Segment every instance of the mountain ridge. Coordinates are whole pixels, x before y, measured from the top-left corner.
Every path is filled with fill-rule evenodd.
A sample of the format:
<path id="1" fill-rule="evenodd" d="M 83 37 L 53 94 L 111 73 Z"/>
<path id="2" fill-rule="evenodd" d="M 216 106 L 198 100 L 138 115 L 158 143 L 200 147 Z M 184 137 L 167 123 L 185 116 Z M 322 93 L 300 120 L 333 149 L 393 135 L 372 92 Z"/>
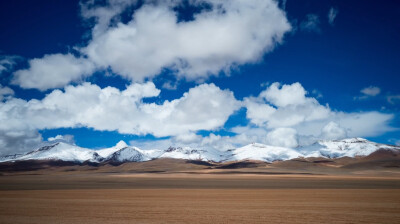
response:
<path id="1" fill-rule="evenodd" d="M 170 147 L 164 150 L 160 149 L 145 150 L 132 146 L 127 145 L 124 141 L 120 141 L 114 147 L 97 150 L 84 148 L 63 142 L 52 143 L 38 148 L 28 153 L 16 155 L 11 155 L 0 157 L 0 162 L 7 162 L 31 160 L 56 160 L 81 163 L 87 162 L 94 163 L 112 162 L 116 163 L 133 162 L 142 162 L 156 159 L 165 158 L 192 160 L 198 160 L 212 162 L 226 162 L 250 160 L 269 162 L 289 160 L 299 158 L 320 157 L 324 158 L 361 157 L 367 156 L 379 150 L 393 150 L 400 151 L 400 147 L 372 142 L 362 138 L 349 138 L 340 140 L 327 140 L 319 141 L 309 146 L 291 148 L 267 145 L 259 143 L 253 143 L 234 149 L 223 151 L 212 149 L 184 147 Z"/>

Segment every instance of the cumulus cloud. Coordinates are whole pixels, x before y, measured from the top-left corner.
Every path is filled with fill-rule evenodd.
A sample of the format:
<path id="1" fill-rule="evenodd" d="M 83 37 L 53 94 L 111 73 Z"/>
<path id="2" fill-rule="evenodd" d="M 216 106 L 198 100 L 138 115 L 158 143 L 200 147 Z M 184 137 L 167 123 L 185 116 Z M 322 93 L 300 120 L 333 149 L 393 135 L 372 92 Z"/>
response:
<path id="1" fill-rule="evenodd" d="M 33 149 L 43 141 L 42 137 L 40 133 L 36 130 L 28 129 L 24 129 L 22 130 L 0 130 L 0 156 L 17 154 L 24 153 Z"/>
<path id="2" fill-rule="evenodd" d="M 332 120 L 339 124 L 339 125 L 347 130 L 349 137 L 355 137 L 359 136 L 364 137 L 370 137 L 379 135 L 386 132 L 395 130 L 394 128 L 390 127 L 388 123 L 394 118 L 394 114 L 389 114 L 374 111 L 370 112 L 348 113 L 341 112 L 337 112 Z"/>
<path id="3" fill-rule="evenodd" d="M 95 84 L 85 83 L 75 86 L 68 86 L 61 90 L 55 90 L 40 100 L 35 99 L 28 101 L 11 97 L 0 103 L 0 132 L 1 146 L 5 149 L 16 147 L 22 151 L 43 140 L 37 130 L 61 128 L 87 127 L 97 130 L 117 131 L 121 133 L 140 135 L 150 134 L 159 137 L 171 137 L 157 141 L 136 141 L 131 143 L 137 146 L 147 148 L 161 148 L 171 146 L 181 146 L 204 147 L 225 150 L 242 146 L 253 142 L 288 147 L 311 144 L 320 139 L 337 139 L 345 137 L 367 137 L 376 136 L 395 129 L 390 127 L 388 122 L 393 119 L 393 114 L 387 114 L 374 111 L 349 113 L 331 110 L 327 105 L 322 105 L 314 98 L 307 96 L 307 92 L 300 83 L 294 83 L 290 85 L 271 84 L 256 97 L 248 97 L 239 102 L 230 90 L 223 90 L 213 84 L 204 84 L 191 88 L 179 98 L 158 103 L 146 103 L 143 99 L 151 97 L 158 97 L 160 92 L 151 81 L 146 83 L 133 83 L 122 90 L 111 87 L 101 88 Z M 231 136 L 222 136 L 212 133 L 207 136 L 200 136 L 197 131 L 204 130 L 213 131 L 222 128 L 230 116 L 241 107 L 247 108 L 246 116 L 250 122 L 247 126 L 230 128 Z M 57 136 L 47 140 L 57 140 L 65 137 Z"/>
<path id="4" fill-rule="evenodd" d="M 131 144 L 137 146 L 147 149 L 158 148 L 166 148 L 170 146 L 188 146 L 196 148 L 210 148 L 223 151 L 249 144 L 255 142 L 271 145 L 293 148 L 299 146 L 304 146 L 312 144 L 319 140 L 331 140 L 340 139 L 348 137 L 368 137 L 377 136 L 385 132 L 393 130 L 387 123 L 393 118 L 393 114 L 385 114 L 377 112 L 352 113 L 336 112 L 330 112 L 332 117 L 302 122 L 289 127 L 281 127 L 271 128 L 264 124 L 255 126 L 251 124 L 244 126 L 235 127 L 229 130 L 235 135 L 225 136 L 217 135 L 212 133 L 207 136 L 200 136 L 193 133 L 192 134 L 154 141 L 132 141 Z"/>
<path id="5" fill-rule="evenodd" d="M 260 93 L 258 97 L 249 97 L 244 99 L 244 104 L 247 109 L 246 116 L 253 125 L 270 130 L 277 128 L 294 128 L 303 142 L 308 142 L 306 138 L 313 140 L 318 139 L 335 139 L 345 137 L 366 137 L 375 136 L 394 129 L 387 123 L 393 118 L 393 114 L 388 114 L 377 112 L 368 112 L 348 113 L 331 110 L 328 105 L 321 105 L 314 97 L 307 97 L 307 93 L 300 83 L 296 83 L 282 86 L 278 83 L 273 83 L 265 90 Z"/>
<path id="6" fill-rule="evenodd" d="M 280 9 L 276 1 L 268 0 L 243 1 L 239 0 L 227 1 L 188 1 L 189 4 L 199 7 L 200 3 L 206 3 L 211 6 L 209 10 L 203 10 L 195 15 L 192 21 L 178 21 L 178 13 L 173 9 L 183 1 L 145 1 L 141 7 L 133 12 L 132 18 L 128 23 L 123 23 L 117 18 L 128 7 L 134 5 L 136 1 L 118 0 L 108 1 L 107 6 L 96 6 L 91 3 L 82 5 L 82 14 L 84 18 L 94 18 L 95 24 L 92 30 L 92 36 L 87 45 L 78 49 L 82 56 L 77 58 L 69 54 L 65 55 L 56 54 L 29 61 L 30 68 L 16 72 L 14 82 L 24 88 L 31 88 L 44 89 L 61 87 L 70 82 L 90 74 L 95 69 L 109 69 L 129 80 L 141 82 L 152 78 L 161 73 L 164 68 L 170 69 L 179 78 L 199 81 L 204 80 L 212 75 L 217 75 L 222 71 L 229 73 L 232 67 L 248 63 L 254 63 L 261 59 L 264 54 L 273 50 L 276 45 L 282 42 L 284 34 L 290 30 L 291 26 L 287 20 L 285 12 Z"/>
<path id="7" fill-rule="evenodd" d="M 158 96 L 160 92 L 152 82 L 141 84 L 135 83 L 122 90 L 111 87 L 101 88 L 96 85 L 87 83 L 77 86 L 67 86 L 64 91 L 55 90 L 41 100 L 33 100 L 27 101 L 14 98 L 0 104 L 0 114 L 1 130 L 47 129 L 67 127 L 86 127 L 98 130 L 117 131 L 121 133 L 140 135 L 151 134 L 158 137 L 183 134 L 201 130 L 213 130 L 221 127 L 232 113 L 239 108 L 240 104 L 229 90 L 222 90 L 213 84 L 205 84 L 192 88 L 180 98 L 170 101 L 165 101 L 161 104 L 149 103 L 144 103 L 142 98 Z"/>
<path id="8" fill-rule="evenodd" d="M 318 15 L 314 14 L 307 14 L 306 17 L 306 19 L 300 23 L 300 29 L 306 31 L 311 32 L 315 32 L 319 33 L 321 31 L 320 28 L 320 20 Z"/>
<path id="9" fill-rule="evenodd" d="M 297 136 L 297 132 L 295 129 L 291 128 L 277 128 L 268 133 L 266 137 L 267 138 L 267 142 L 270 145 L 283 147 L 294 148 L 298 146 Z"/>
<path id="10" fill-rule="evenodd" d="M 330 25 L 334 25 L 334 22 L 338 13 L 338 9 L 333 7 L 331 8 L 330 9 L 327 16 L 328 17 L 328 21 Z"/>
<path id="11" fill-rule="evenodd" d="M 290 28 L 284 13 L 279 9 L 275 1 L 253 1 L 249 2 L 237 1 L 211 1 L 212 9 L 195 15 L 194 20 L 178 23 L 176 13 L 167 4 L 147 5 L 134 12 L 132 21 L 126 24 L 118 23 L 116 27 L 110 28 L 102 34 L 95 37 L 83 51 L 98 65 L 102 67 L 110 66 L 117 73 L 129 79 L 139 81 L 147 77 L 152 77 L 160 73 L 163 68 L 168 67 L 176 71 L 176 75 L 190 79 L 205 78 L 210 75 L 217 74 L 222 70 L 229 70 L 232 65 L 255 62 L 266 52 L 272 50 L 276 43 L 280 42 L 283 36 Z"/>
<path id="12" fill-rule="evenodd" d="M 262 125 L 264 124 L 275 114 L 277 109 L 268 104 L 266 104 L 263 100 L 259 98 L 250 97 L 244 99 L 244 103 L 247 109 L 246 115 L 249 120 L 253 123 L 257 125 Z"/>
<path id="13" fill-rule="evenodd" d="M 283 85 L 281 88 L 280 83 L 276 82 L 269 86 L 265 91 L 261 92 L 260 97 L 262 97 L 273 104 L 274 105 L 278 107 L 284 107 L 290 105 L 295 105 L 304 104 L 306 101 L 306 92 L 305 90 L 300 83 L 295 83 L 291 85 Z"/>
<path id="14" fill-rule="evenodd" d="M 265 90 L 261 92 L 257 98 L 245 98 L 244 102 L 247 108 L 247 118 L 253 123 L 259 126 L 264 126 L 268 128 L 289 127 L 294 126 L 303 122 L 308 122 L 329 117 L 331 112 L 328 106 L 321 106 L 315 98 L 306 97 L 306 93 L 307 93 L 300 83 L 295 83 L 291 85 L 284 85 L 282 86 L 278 83 L 274 83 Z"/>
<path id="15" fill-rule="evenodd" d="M 137 0 L 109 0 L 105 1 L 105 5 L 98 5 L 99 1 L 91 0 L 89 1 L 80 1 L 81 16 L 86 20 L 94 20 L 95 24 L 92 30 L 92 34 L 94 37 L 103 33 L 107 30 L 108 26 L 109 27 L 114 25 L 121 20 L 117 17 L 128 8 L 136 4 L 137 4 Z"/>
<path id="16" fill-rule="evenodd" d="M 347 137 L 347 133 L 345 129 L 339 126 L 340 125 L 332 121 L 330 122 L 324 126 L 321 132 L 321 138 L 327 140 L 335 140 L 342 139 L 346 137 Z"/>
<path id="17" fill-rule="evenodd" d="M 70 54 L 54 54 L 50 55 L 46 55 L 42 58 L 33 59 L 29 61 L 29 69 L 19 70 L 14 73 L 14 77 L 12 83 L 20 86 L 23 88 L 35 88 L 41 90 L 45 90 L 51 88 L 55 88 L 62 87 L 72 81 L 77 81 L 84 76 L 91 75 L 94 71 L 95 68 L 93 63 L 84 58 L 78 58 Z"/>

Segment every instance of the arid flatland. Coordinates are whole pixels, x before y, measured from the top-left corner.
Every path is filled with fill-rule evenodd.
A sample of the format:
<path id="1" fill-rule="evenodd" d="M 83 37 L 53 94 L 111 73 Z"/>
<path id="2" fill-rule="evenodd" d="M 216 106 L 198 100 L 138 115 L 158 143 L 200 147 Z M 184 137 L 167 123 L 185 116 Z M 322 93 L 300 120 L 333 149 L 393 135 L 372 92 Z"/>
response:
<path id="1" fill-rule="evenodd" d="M 399 223 L 400 189 L 256 189 L 94 189 L 76 189 L 69 190 L 1 191 L 0 216 L 1 223 Z"/>
<path id="2" fill-rule="evenodd" d="M 93 167 L 89 166 L 56 166 L 30 171 L 3 171 L 0 177 L 0 223 L 157 223 L 400 223 L 400 176 L 397 168 L 373 169 L 340 169 L 323 165 L 300 167 L 294 162 L 289 162 L 297 168 L 291 168 L 287 163 L 283 169 L 281 164 L 249 163 L 243 168 L 233 168 L 239 164 L 228 164 L 226 169 L 212 169 L 206 164 L 195 164 L 184 161 L 163 160 L 144 163 L 129 163 L 118 166 Z"/>

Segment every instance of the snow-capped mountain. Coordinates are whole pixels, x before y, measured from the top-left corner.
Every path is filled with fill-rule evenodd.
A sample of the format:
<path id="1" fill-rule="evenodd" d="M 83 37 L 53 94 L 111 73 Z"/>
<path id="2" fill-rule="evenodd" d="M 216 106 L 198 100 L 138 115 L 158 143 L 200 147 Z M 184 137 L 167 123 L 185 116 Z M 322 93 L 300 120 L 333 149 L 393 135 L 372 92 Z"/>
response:
<path id="1" fill-rule="evenodd" d="M 253 143 L 234 150 L 233 149 L 231 158 L 229 159 L 230 161 L 249 160 L 258 160 L 263 161 L 270 162 L 278 160 L 288 160 L 300 157 L 304 157 L 304 155 L 300 153 L 293 149 L 281 147 L 271 146 L 257 143 Z"/>
<path id="2" fill-rule="evenodd" d="M 114 153 L 124 148 L 128 147 L 128 145 L 123 141 L 119 141 L 114 147 L 102 149 L 96 151 L 101 157 L 106 158 L 113 154 Z"/>
<path id="3" fill-rule="evenodd" d="M 16 159 L 22 156 L 24 154 L 14 154 L 12 155 L 0 156 L 0 162 L 5 161 L 15 160 Z"/>
<path id="4" fill-rule="evenodd" d="M 150 158 L 142 152 L 141 151 L 141 150 L 135 147 L 127 147 L 129 146 L 122 148 L 117 151 L 113 153 L 107 157 L 106 158 L 107 161 L 118 162 L 141 162 L 150 160 L 152 158 Z"/>
<path id="5" fill-rule="evenodd" d="M 152 158 L 144 154 L 139 148 L 135 147 L 128 146 L 124 141 L 119 141 L 116 146 L 95 151 L 100 155 L 100 156 L 104 158 L 104 161 L 109 161 L 122 163 L 125 162 L 138 162 L 147 161 L 151 159 Z"/>
<path id="6" fill-rule="evenodd" d="M 302 147 L 297 150 L 306 157 L 325 157 L 330 158 L 349 157 L 366 156 L 380 149 L 393 150 L 400 150 L 400 147 L 372 142 L 362 138 L 349 138 L 349 139 L 326 141 L 320 141 L 310 146 Z"/>
<path id="7" fill-rule="evenodd" d="M 29 153 L 0 157 L 0 162 L 24 160 L 56 160 L 69 161 L 81 163 L 86 161 L 99 163 L 108 161 L 121 163 L 126 162 L 141 162 L 161 158 L 169 158 L 191 160 L 197 160 L 217 162 L 248 160 L 258 160 L 267 162 L 271 162 L 279 160 L 288 160 L 303 157 L 324 157 L 328 158 L 351 157 L 366 156 L 380 149 L 400 151 L 400 147 L 376 143 L 360 138 L 351 138 L 349 139 L 326 141 L 319 141 L 309 146 L 294 148 L 287 148 L 254 143 L 238 148 L 225 151 L 221 151 L 214 149 L 183 147 L 171 147 L 164 149 L 143 150 L 132 146 L 128 146 L 125 142 L 121 141 L 114 147 L 97 150 L 87 149 L 61 142 L 50 144 L 39 148 Z"/>
<path id="8" fill-rule="evenodd" d="M 77 162 L 83 162 L 87 161 L 92 162 L 98 162 L 102 160 L 102 158 L 96 151 L 89 149 L 83 148 L 73 145 L 68 144 L 63 142 L 58 142 L 50 145 L 44 146 L 39 148 L 35 150 L 19 156 L 15 158 L 9 158 L 2 161 L 26 160 L 59 160 Z"/>

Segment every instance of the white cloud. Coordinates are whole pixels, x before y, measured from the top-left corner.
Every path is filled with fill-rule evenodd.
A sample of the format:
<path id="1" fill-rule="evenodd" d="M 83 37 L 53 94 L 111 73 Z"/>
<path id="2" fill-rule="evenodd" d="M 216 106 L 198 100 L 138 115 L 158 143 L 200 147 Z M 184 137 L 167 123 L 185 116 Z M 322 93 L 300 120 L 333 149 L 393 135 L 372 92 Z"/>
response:
<path id="1" fill-rule="evenodd" d="M 347 133 L 345 129 L 339 126 L 340 125 L 332 121 L 330 122 L 324 126 L 321 133 L 321 138 L 327 140 L 338 140 L 347 137 Z"/>
<path id="2" fill-rule="evenodd" d="M 54 137 L 49 137 L 47 140 L 47 141 L 52 142 L 65 142 L 71 144 L 75 144 L 75 140 L 73 135 L 58 135 Z"/>
<path id="3" fill-rule="evenodd" d="M 364 95 L 371 96 L 375 96 L 379 94 L 380 94 L 381 91 L 379 87 L 373 86 L 369 86 L 371 87 L 367 87 L 361 90 L 360 92 L 364 94 Z"/>
<path id="4" fill-rule="evenodd" d="M 185 144 L 189 144 L 200 141 L 201 140 L 201 136 L 197 135 L 193 133 L 186 133 L 188 134 L 184 134 L 176 136 L 172 139 L 175 142 L 177 142 Z"/>
<path id="5" fill-rule="evenodd" d="M 169 81 L 165 81 L 162 86 L 163 89 L 174 90 L 176 90 L 178 86 L 178 83 L 176 82 Z"/>
<path id="6" fill-rule="evenodd" d="M 365 88 L 364 88 L 360 90 L 360 92 L 362 95 L 354 97 L 354 100 L 365 100 L 378 95 L 380 94 L 381 90 L 379 87 L 374 86 L 370 86 Z"/>
<path id="7" fill-rule="evenodd" d="M 266 136 L 267 132 L 263 129 L 244 127 L 240 127 L 241 130 L 236 130 L 238 135 L 232 136 L 225 136 L 217 135 L 212 133 L 207 136 L 203 136 L 192 134 L 180 136 L 173 137 L 168 139 L 164 139 L 152 141 L 135 140 L 130 142 L 130 144 L 144 149 L 165 149 L 169 147 L 169 146 L 180 147 L 188 146 L 194 148 L 209 148 L 221 151 L 224 151 L 242 146 L 253 142 L 257 142 L 267 144 L 266 140 Z"/>
<path id="8" fill-rule="evenodd" d="M 0 83 L 0 101 L 1 101 L 5 98 L 6 98 L 10 97 L 14 95 L 14 91 L 10 88 L 6 86 L 2 86 Z"/>
<path id="9" fill-rule="evenodd" d="M 288 127 L 284 127 L 270 128 L 264 125 L 256 127 L 251 125 L 244 127 L 237 127 L 230 130 L 237 134 L 234 136 L 213 136 L 214 141 L 207 145 L 199 143 L 192 146 L 214 147 L 217 146 L 216 149 L 225 150 L 236 147 L 238 147 L 255 142 L 287 147 L 304 146 L 312 144 L 319 140 L 325 140 L 340 139 L 348 137 L 369 137 L 378 136 L 384 133 L 395 129 L 389 126 L 388 123 L 393 118 L 393 114 L 385 114 L 377 112 L 351 113 L 331 112 L 332 117 L 305 122 L 300 123 L 296 125 Z M 202 139 L 209 139 L 207 137 Z"/>
<path id="10" fill-rule="evenodd" d="M 272 50 L 276 43 L 281 42 L 284 33 L 290 30 L 290 26 L 284 14 L 277 6 L 275 1 L 248 1 L 214 1 L 209 3 L 213 5 L 213 10 L 194 15 L 196 20 L 178 23 L 176 14 L 167 4 L 145 5 L 134 13 L 133 20 L 126 24 L 119 23 L 116 27 L 110 28 L 102 34 L 95 37 L 83 51 L 98 65 L 102 67 L 110 66 L 117 73 L 131 80 L 140 81 L 147 77 L 152 77 L 161 72 L 162 68 L 167 67 L 176 70 L 178 76 L 192 80 L 200 78 L 206 78 L 210 75 L 216 75 L 222 70 L 228 71 L 232 65 L 256 62 L 264 53 Z"/>
<path id="11" fill-rule="evenodd" d="M 99 1 L 92 0 L 90 1 L 81 1 L 80 3 L 81 15 L 83 18 L 88 20 L 93 19 L 95 20 L 95 25 L 92 30 L 92 35 L 95 36 L 99 35 L 105 32 L 109 26 L 114 26 L 119 20 L 118 15 L 125 11 L 125 10 L 133 5 L 137 4 L 137 0 L 109 0 L 105 1 L 106 6 L 98 5 Z"/>
<path id="12" fill-rule="evenodd" d="M 213 84 L 204 84 L 192 88 L 181 97 L 171 101 L 165 101 L 161 103 L 144 103 L 143 98 L 159 96 L 160 92 L 151 81 L 143 84 L 134 83 L 121 90 L 111 87 L 101 88 L 95 84 L 86 83 L 76 86 L 68 86 L 63 90 L 54 90 L 41 100 L 35 99 L 28 101 L 11 97 L 0 103 L 0 146 L 7 148 L 19 146 L 18 150 L 27 149 L 33 145 L 40 143 L 41 137 L 37 130 L 47 129 L 83 127 L 137 135 L 151 134 L 157 137 L 171 136 L 171 138 L 157 141 L 136 141 L 131 143 L 137 146 L 147 148 L 165 148 L 172 145 L 178 146 L 206 147 L 221 150 L 225 150 L 242 146 L 254 142 L 290 147 L 297 145 L 311 144 L 320 139 L 336 139 L 344 137 L 370 137 L 394 130 L 388 123 L 394 118 L 393 114 L 387 114 L 374 111 L 349 113 L 331 110 L 328 106 L 320 105 L 316 99 L 306 95 L 307 91 L 298 83 L 287 85 L 272 84 L 263 91 L 256 97 L 247 97 L 241 102 L 236 100 L 232 92 L 228 90 L 222 90 Z M 200 130 L 217 130 L 223 127 L 228 118 L 241 107 L 247 107 L 246 115 L 250 122 L 247 127 L 232 127 L 233 136 L 221 136 L 212 133 L 205 137 L 195 134 Z M 31 145 L 20 146 L 24 142 Z"/>
<path id="13" fill-rule="evenodd" d="M 86 127 L 98 130 L 117 131 L 123 133 L 140 135 L 145 134 L 151 134 L 158 137 L 185 134 L 200 130 L 212 130 L 222 127 L 230 115 L 241 106 L 231 91 L 220 89 L 213 84 L 203 84 L 191 89 L 180 98 L 170 101 L 165 101 L 161 104 L 149 103 L 143 103 L 142 98 L 158 96 L 160 92 L 152 82 L 141 84 L 132 84 L 122 91 L 112 87 L 101 88 L 96 85 L 87 83 L 77 86 L 67 86 L 64 91 L 55 90 L 41 100 L 33 100 L 27 101 L 14 98 L 0 104 L 0 121 L 2 125 L 0 130 L 46 129 L 72 127 Z"/>
<path id="14" fill-rule="evenodd" d="M 18 60 L 21 60 L 21 57 L 13 55 L 0 55 L 0 75 L 4 72 L 10 71 L 16 64 Z"/>
<path id="15" fill-rule="evenodd" d="M 253 97 L 249 97 L 244 99 L 244 104 L 246 105 L 247 111 L 247 116 L 251 121 L 253 123 L 257 125 L 262 125 L 269 120 L 276 111 L 276 108 L 264 103 L 263 101 Z"/>
<path id="16" fill-rule="evenodd" d="M 8 155 L 12 155 L 20 153 L 24 153 L 33 149 L 42 142 L 42 136 L 38 131 L 30 129 L 26 129 L 22 130 L 0 130 L 0 156 Z M 6 125 L 3 122 L 2 125 Z"/>
<path id="17" fill-rule="evenodd" d="M 338 9 L 333 7 L 331 8 L 330 9 L 327 16 L 328 17 L 328 21 L 330 25 L 334 25 L 334 22 L 338 13 Z"/>
<path id="18" fill-rule="evenodd" d="M 316 99 L 308 97 L 306 97 L 306 92 L 307 93 L 300 83 L 295 83 L 291 85 L 284 85 L 280 87 L 280 83 L 274 83 L 259 94 L 258 98 L 245 98 L 244 102 L 247 108 L 247 118 L 253 123 L 259 126 L 264 126 L 268 128 L 289 127 L 302 123 L 329 117 L 331 112 L 329 107 L 320 105 Z"/>
<path id="19" fill-rule="evenodd" d="M 296 130 L 299 137 L 303 142 L 311 142 L 318 139 L 332 139 L 344 137 L 368 137 L 375 136 L 394 129 L 389 126 L 388 122 L 393 118 L 393 114 L 387 114 L 373 111 L 369 112 L 348 113 L 336 111 L 332 111 L 327 105 L 323 106 L 314 98 L 305 96 L 307 93 L 299 83 L 281 86 L 277 83 L 274 83 L 256 97 L 249 97 L 244 99 L 244 104 L 247 109 L 246 117 L 250 120 L 251 123 L 267 130 L 271 130 L 277 128 L 292 128 Z"/>
<path id="20" fill-rule="evenodd" d="M 321 30 L 320 29 L 320 20 L 318 15 L 314 14 L 307 14 L 305 20 L 301 22 L 300 27 L 301 30 L 312 32 L 317 32 L 318 34 Z"/>
<path id="21" fill-rule="evenodd" d="M 348 113 L 340 112 L 335 114 L 336 116 L 333 120 L 339 124 L 339 125 L 347 130 L 349 137 L 368 137 L 377 136 L 381 134 L 386 132 L 396 130 L 387 124 L 394 118 L 394 114 L 389 114 L 373 111 L 371 112 Z"/>
<path id="22" fill-rule="evenodd" d="M 230 149 L 240 147 L 255 142 L 272 145 L 292 148 L 298 146 L 304 146 L 312 144 L 319 140 L 325 140 L 340 139 L 348 137 L 368 137 L 377 136 L 383 133 L 394 129 L 388 126 L 387 122 L 393 118 L 393 115 L 383 114 L 375 112 L 347 114 L 339 111 L 338 114 L 333 114 L 332 118 L 306 122 L 290 127 L 269 128 L 265 126 L 255 127 L 251 125 L 240 127 L 233 127 L 230 131 L 236 134 L 233 136 L 221 136 L 212 133 L 208 136 L 203 137 L 198 135 L 192 134 L 166 139 L 154 141 L 132 141 L 131 144 L 145 149 L 164 148 L 171 146 L 188 146 L 196 148 L 210 148 L 223 151 Z M 369 119 L 373 122 L 368 122 Z"/>
<path id="23" fill-rule="evenodd" d="M 23 88 L 36 88 L 40 90 L 45 90 L 51 88 L 56 88 L 64 86 L 72 81 L 77 81 L 84 76 L 91 75 L 94 71 L 95 67 L 90 61 L 84 58 L 78 58 L 70 54 L 54 54 L 50 55 L 46 55 L 42 58 L 38 59 L 33 59 L 29 61 L 29 69 L 19 70 L 14 73 L 14 78 L 12 82 L 13 84 L 17 84 Z"/>
<path id="24" fill-rule="evenodd" d="M 91 4 L 82 4 L 82 14 L 84 18 L 95 18 L 96 22 L 92 31 L 92 38 L 85 47 L 78 49 L 83 57 L 77 58 L 71 55 L 49 55 L 39 59 L 30 60 L 30 68 L 16 72 L 14 82 L 24 88 L 37 88 L 42 90 L 61 87 L 72 81 L 76 81 L 97 69 L 108 69 L 130 80 L 141 82 L 152 78 L 159 74 L 165 68 L 171 69 L 177 77 L 200 82 L 212 75 L 217 75 L 222 71 L 229 73 L 232 67 L 248 63 L 254 63 L 261 59 L 264 54 L 273 50 L 276 45 L 282 42 L 283 37 L 291 28 L 284 11 L 279 9 L 277 1 L 265 0 L 243 1 L 239 0 L 225 1 L 189 1 L 190 4 L 210 3 L 212 10 L 205 10 L 195 15 L 194 20 L 178 22 L 177 14 L 172 8 L 183 1 L 148 1 L 132 15 L 132 20 L 126 23 L 119 22 L 118 17 L 128 7 L 132 5 L 137 1 L 113 0 L 103 7 L 95 6 Z"/>
<path id="25" fill-rule="evenodd" d="M 290 105 L 298 105 L 303 104 L 307 101 L 305 96 L 307 92 L 305 90 L 299 82 L 295 83 L 291 85 L 283 85 L 281 88 L 279 83 L 276 82 L 271 85 L 264 91 L 260 93 L 260 97 L 262 97 L 273 104 L 274 105 L 280 107 L 284 107 Z"/>
<path id="26" fill-rule="evenodd" d="M 297 133 L 296 129 L 290 128 L 277 128 L 268 133 L 266 137 L 267 139 L 267 143 L 270 145 L 283 147 L 294 148 L 298 146 Z"/>

